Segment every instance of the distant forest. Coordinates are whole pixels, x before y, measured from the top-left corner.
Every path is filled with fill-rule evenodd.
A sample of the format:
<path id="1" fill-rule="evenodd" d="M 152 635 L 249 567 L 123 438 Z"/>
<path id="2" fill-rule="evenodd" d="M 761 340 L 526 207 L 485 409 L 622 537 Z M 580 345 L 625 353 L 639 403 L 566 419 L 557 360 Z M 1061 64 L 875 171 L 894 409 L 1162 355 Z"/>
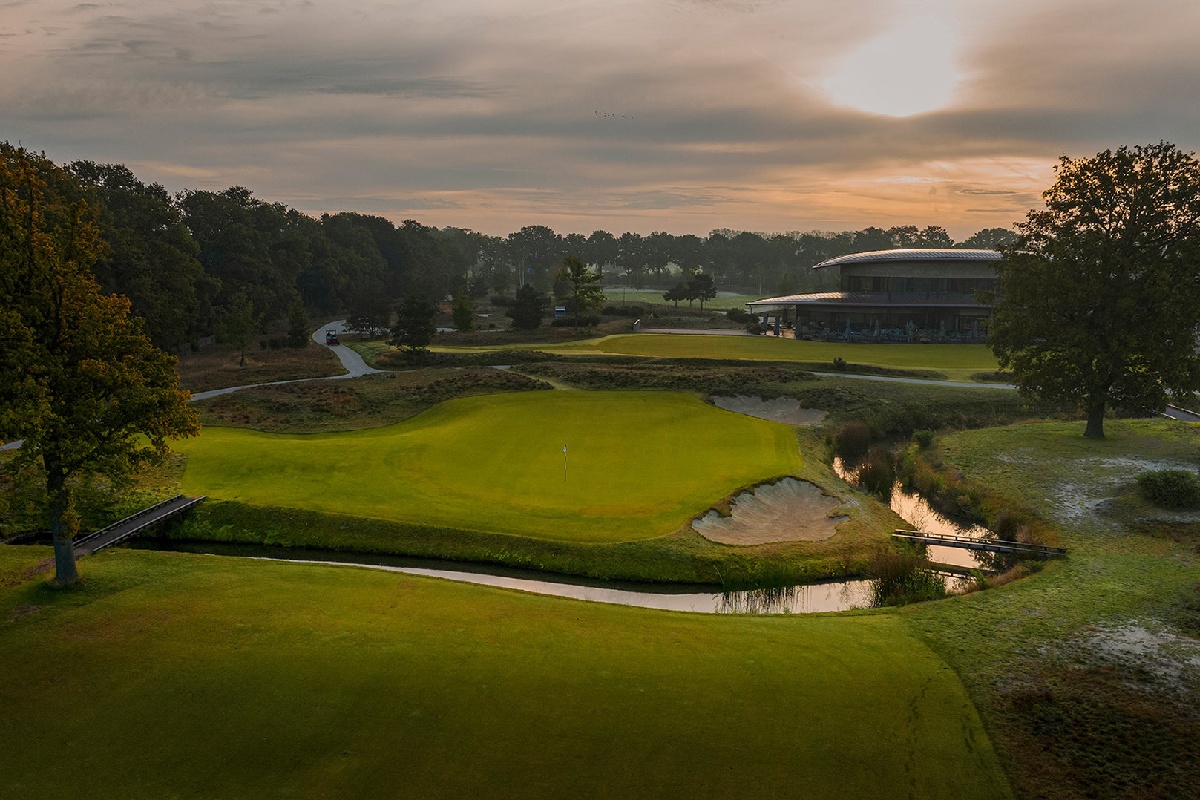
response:
<path id="1" fill-rule="evenodd" d="M 257 199 L 248 188 L 234 187 L 219 192 L 187 190 L 173 196 L 162 185 L 142 183 L 126 166 L 77 161 L 64 167 L 74 185 L 55 188 L 90 202 L 108 248 L 95 270 L 104 289 L 128 297 L 156 345 L 172 351 L 213 334 L 225 311 L 248 298 L 257 319 L 270 322 L 294 316 L 298 307 L 315 316 L 385 314 L 401 295 L 422 295 L 436 302 L 453 293 L 481 297 L 510 294 L 525 282 L 549 292 L 565 257 L 576 257 L 603 274 L 605 284 L 664 288 L 678 279 L 676 274 L 710 273 L 719 290 L 768 295 L 830 288 L 836 276 L 813 272 L 810 267 L 824 260 L 849 253 L 900 247 L 992 247 L 1015 238 L 1011 231 L 992 227 L 956 244 L 943 228 L 908 226 L 847 232 L 797 232 L 769 235 L 728 230 L 713 231 L 709 236 L 596 232 L 561 235 L 546 226 L 531 225 L 502 238 L 455 227 L 434 228 L 409 219 L 397 226 L 383 217 L 344 212 L 314 218 L 286 206 Z"/>

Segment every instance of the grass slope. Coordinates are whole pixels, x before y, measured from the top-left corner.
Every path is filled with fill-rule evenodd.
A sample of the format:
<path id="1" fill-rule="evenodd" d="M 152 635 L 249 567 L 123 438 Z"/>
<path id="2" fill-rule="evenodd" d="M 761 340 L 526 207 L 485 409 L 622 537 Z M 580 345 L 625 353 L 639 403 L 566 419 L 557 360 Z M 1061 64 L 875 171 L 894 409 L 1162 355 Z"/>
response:
<path id="1" fill-rule="evenodd" d="M 581 391 L 492 395 L 449 401 L 399 425 L 363 431 L 303 436 L 214 428 L 178 446 L 189 457 L 182 488 L 188 492 L 244 502 L 567 541 L 612 542 L 666 535 L 738 487 L 771 477 L 795 473 L 803 463 L 791 428 L 722 411 L 685 394 Z M 568 470 L 564 481 L 563 445 L 568 446 Z"/>
<path id="2" fill-rule="evenodd" d="M 985 734 L 954 673 L 890 614 L 801 618 L 705 617 L 590 604 L 370 571 L 118 550 L 87 559 L 85 585 L 73 592 L 56 592 L 21 573 L 49 553 L 48 548 L 0 548 L 0 741 L 20 744 L 0 749 L 0 797 L 203 798 L 736 797 L 1002 798 L 1010 796 Z"/>
<path id="3" fill-rule="evenodd" d="M 1104 441 L 1083 439 L 1083 423 L 1038 423 L 956 433 L 941 440 L 938 448 L 947 468 L 1012 499 L 1014 506 L 1028 508 L 1057 526 L 1071 555 L 1032 578 L 998 589 L 905 610 L 910 627 L 957 669 L 979 707 L 1021 794 L 1028 797 L 1200 798 L 1200 512 L 1167 511 L 1147 505 L 1137 494 L 1135 480 L 1139 472 L 1167 467 L 1195 469 L 1200 459 L 1200 426 L 1167 421 L 1108 420 Z"/>

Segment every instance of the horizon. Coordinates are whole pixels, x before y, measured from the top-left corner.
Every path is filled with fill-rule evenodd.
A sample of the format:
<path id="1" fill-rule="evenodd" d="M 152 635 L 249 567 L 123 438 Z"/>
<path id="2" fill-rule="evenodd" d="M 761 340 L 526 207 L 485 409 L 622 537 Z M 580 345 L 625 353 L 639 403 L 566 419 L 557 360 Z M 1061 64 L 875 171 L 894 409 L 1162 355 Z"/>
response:
<path id="1" fill-rule="evenodd" d="M 1104 149 L 1168 140 L 1189 152 L 1200 146 L 1200 57 L 1190 33 L 1200 27 L 1200 5 L 1182 0 L 1152 0 L 1135 8 L 1109 0 L 978 0 L 965 7 L 947 0 L 815 0 L 801 4 L 766 1 L 582 2 L 549 8 L 532 0 L 480 3 L 276 2 L 252 9 L 235 4 L 125 0 L 104 4 L 44 1 L 9 3 L 0 30 L 0 62 L 6 74 L 0 138 L 44 152 L 56 162 L 120 163 L 169 190 L 249 187 L 257 197 L 315 215 L 348 211 L 502 235 L 532 224 L 584 235 L 596 230 L 705 235 L 720 229 L 756 232 L 835 232 L 908 225 L 944 227 L 957 242 L 991 226 L 1010 228 L 1040 203 L 1059 156 L 1088 157 Z"/>

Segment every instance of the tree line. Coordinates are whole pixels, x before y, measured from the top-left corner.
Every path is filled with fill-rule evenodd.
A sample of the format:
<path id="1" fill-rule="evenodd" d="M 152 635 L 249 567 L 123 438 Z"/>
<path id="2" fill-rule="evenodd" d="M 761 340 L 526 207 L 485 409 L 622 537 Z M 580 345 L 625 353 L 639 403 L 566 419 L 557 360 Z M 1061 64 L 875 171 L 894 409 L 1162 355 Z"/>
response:
<path id="1" fill-rule="evenodd" d="M 438 302 L 450 295 L 479 299 L 490 294 L 509 295 L 527 284 L 544 293 L 552 291 L 567 257 L 582 261 L 608 285 L 667 288 L 692 285 L 697 274 L 709 277 L 714 288 L 764 295 L 824 289 L 837 276 L 813 273 L 810 267 L 827 259 L 855 252 L 902 247 L 994 247 L 1014 237 L 1007 229 L 986 229 L 957 244 L 942 227 L 903 226 L 844 232 L 795 232 L 776 234 L 715 230 L 707 236 L 623 233 L 559 234 L 547 226 L 531 225 L 502 237 L 454 227 L 436 228 L 408 219 L 397 225 L 383 217 L 347 212 L 312 217 L 290 207 L 256 198 L 249 189 L 236 186 L 221 191 L 185 190 L 174 195 L 158 184 L 143 182 L 125 165 L 76 161 L 42 177 L 57 182 L 64 195 L 85 201 L 98 210 L 97 225 L 104 245 L 93 270 L 103 290 L 128 297 L 155 345 L 173 351 L 231 326 L 290 320 L 294 328 L 305 315 L 349 315 L 364 319 L 386 319 L 398 298 L 414 295 Z"/>

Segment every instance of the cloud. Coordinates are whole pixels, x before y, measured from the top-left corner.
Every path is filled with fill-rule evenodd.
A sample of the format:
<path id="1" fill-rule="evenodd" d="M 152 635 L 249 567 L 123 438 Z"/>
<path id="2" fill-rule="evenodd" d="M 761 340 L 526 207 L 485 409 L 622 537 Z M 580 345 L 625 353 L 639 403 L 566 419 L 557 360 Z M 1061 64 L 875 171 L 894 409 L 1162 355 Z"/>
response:
<path id="1" fill-rule="evenodd" d="M 588 0 L 552 5 L 539 0 L 270 3 L 128 0 L 102 4 L 44 1 L 9 5 L 0 28 L 1 138 L 19 138 L 57 158 L 122 161 L 173 188 L 248 185 L 260 196 L 314 211 L 365 210 L 496 232 L 546 220 L 587 232 L 601 225 L 704 233 L 715 227 L 787 230 L 897 224 L 942 224 L 963 237 L 979 227 L 1009 224 L 1039 202 L 1058 154 L 1087 155 L 1105 147 L 1167 138 L 1190 150 L 1200 145 L 1200 59 L 1193 42 L 1200 18 L 1195 0 L 1147 0 L 1135 7 L 1104 0 L 927 0 L 714 1 Z M 847 53 L 887 31 L 915 9 L 942 17 L 957 42 L 958 87 L 949 106 L 899 120 L 839 106 L 819 86 Z"/>

